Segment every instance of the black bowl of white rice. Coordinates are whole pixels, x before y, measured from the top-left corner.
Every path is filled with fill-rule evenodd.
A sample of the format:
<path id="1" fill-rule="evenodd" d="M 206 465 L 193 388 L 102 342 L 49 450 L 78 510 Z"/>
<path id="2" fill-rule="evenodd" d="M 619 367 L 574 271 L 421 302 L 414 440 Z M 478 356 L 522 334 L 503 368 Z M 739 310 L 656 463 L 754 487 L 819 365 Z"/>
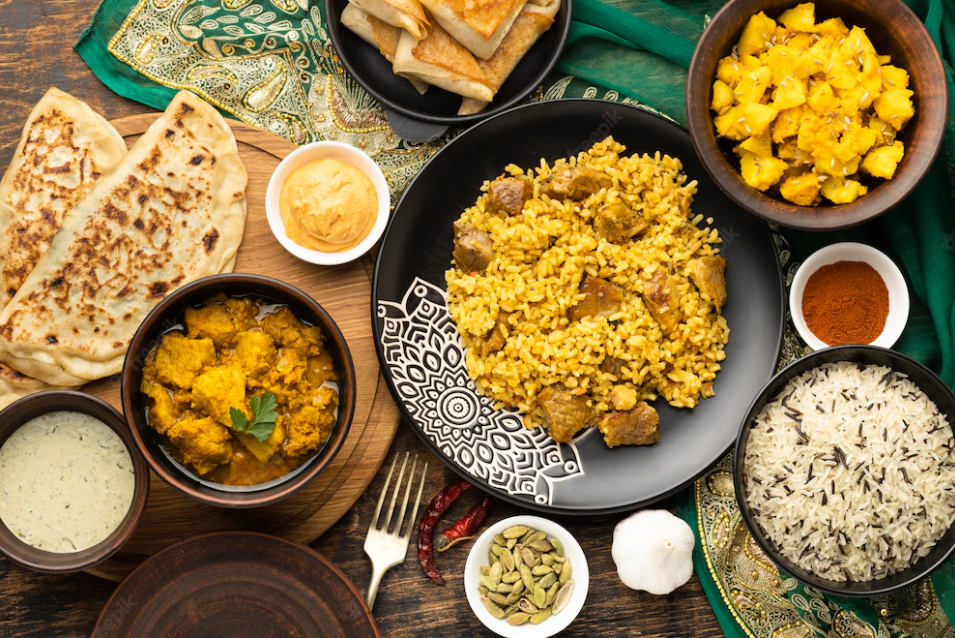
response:
<path id="1" fill-rule="evenodd" d="M 791 364 L 771 379 L 751 406 L 741 426 L 735 450 L 735 489 L 742 516 L 757 545 L 787 574 L 823 591 L 846 596 L 871 596 L 885 594 L 923 579 L 944 563 L 955 547 L 955 444 L 951 424 L 955 422 L 955 394 L 928 368 L 896 351 L 870 346 L 845 346 L 819 350 Z"/>

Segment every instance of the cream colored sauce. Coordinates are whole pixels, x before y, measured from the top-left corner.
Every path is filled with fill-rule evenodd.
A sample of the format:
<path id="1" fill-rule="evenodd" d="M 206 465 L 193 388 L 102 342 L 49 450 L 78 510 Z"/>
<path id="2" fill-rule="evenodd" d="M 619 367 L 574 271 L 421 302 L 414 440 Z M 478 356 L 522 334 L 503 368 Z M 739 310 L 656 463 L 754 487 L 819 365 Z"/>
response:
<path id="1" fill-rule="evenodd" d="M 135 480 L 130 454 L 122 440 L 113 430 L 96 418 L 82 413 L 59 411 L 42 415 L 27 422 L 12 434 L 0 449 L 0 520 L 24 542 L 36 548 L 55 553 L 72 553 L 91 547 L 106 539 L 124 520 L 132 502 Z"/>

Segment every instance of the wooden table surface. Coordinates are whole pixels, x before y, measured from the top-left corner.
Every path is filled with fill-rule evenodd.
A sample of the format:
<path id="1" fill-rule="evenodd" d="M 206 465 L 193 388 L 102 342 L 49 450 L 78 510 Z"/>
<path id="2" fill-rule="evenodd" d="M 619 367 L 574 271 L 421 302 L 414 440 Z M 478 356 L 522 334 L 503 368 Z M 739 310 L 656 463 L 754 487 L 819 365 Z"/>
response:
<path id="1" fill-rule="evenodd" d="M 21 127 L 32 107 L 49 87 L 54 85 L 88 102 L 94 109 L 110 119 L 148 111 L 147 107 L 115 95 L 97 80 L 71 47 L 89 23 L 99 0 L 0 0 L 0 174 L 5 169 L 18 141 Z M 617 577 L 610 552 L 614 526 L 622 516 L 558 519 L 577 537 L 587 554 L 592 574 L 590 595 L 580 616 L 561 636 L 614 637 L 712 637 L 722 635 L 714 615 L 696 577 L 675 593 L 662 598 L 626 589 Z M 0 637 L 33 636 L 45 638 L 88 635 L 99 612 L 116 585 L 89 575 L 49 576 L 22 570 L 0 557 Z M 444 588 L 433 584 L 419 570 L 412 547 L 406 562 L 385 575 L 374 612 L 384 637 L 491 637 L 473 616 L 465 600 L 461 577 L 468 548 L 458 547 L 438 557 L 439 564 L 449 583 Z M 361 549 L 367 524 L 384 479 L 385 466 L 367 492 L 344 518 L 312 546 L 339 565 L 363 592 L 370 574 L 370 564 Z M 430 466 L 425 494 L 430 497 L 454 475 L 426 450 L 406 425 L 400 427 L 392 452 L 419 454 Z M 488 522 L 521 512 L 516 507 L 497 502 Z M 450 521 L 464 512 L 477 497 L 472 493 L 447 514 Z"/>

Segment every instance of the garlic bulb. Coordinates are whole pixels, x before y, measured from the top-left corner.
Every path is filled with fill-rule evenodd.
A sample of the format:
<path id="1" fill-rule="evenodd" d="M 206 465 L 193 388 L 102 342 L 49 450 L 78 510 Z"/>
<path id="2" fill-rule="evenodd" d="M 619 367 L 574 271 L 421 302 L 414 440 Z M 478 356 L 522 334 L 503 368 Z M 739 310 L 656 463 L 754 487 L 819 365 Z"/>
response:
<path id="1" fill-rule="evenodd" d="M 665 510 L 645 510 L 634 514 L 620 522 L 615 528 L 612 547 L 612 556 L 617 567 L 618 574 L 625 585 L 631 589 L 643 590 L 655 595 L 668 594 L 686 583 L 693 573 L 692 551 L 695 543 L 693 532 L 687 523 Z"/>

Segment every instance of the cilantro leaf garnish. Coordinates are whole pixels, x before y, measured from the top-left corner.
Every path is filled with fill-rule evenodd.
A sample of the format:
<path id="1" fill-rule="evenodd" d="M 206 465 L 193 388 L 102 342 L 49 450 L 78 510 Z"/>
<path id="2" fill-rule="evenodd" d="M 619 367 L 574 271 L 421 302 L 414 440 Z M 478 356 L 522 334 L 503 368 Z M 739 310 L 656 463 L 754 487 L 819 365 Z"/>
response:
<path id="1" fill-rule="evenodd" d="M 232 426 L 235 431 L 252 435 L 260 442 L 264 442 L 274 430 L 277 416 L 277 401 L 275 395 L 271 393 L 266 393 L 259 397 L 253 396 L 250 400 L 252 419 L 248 419 L 242 411 L 234 407 L 230 408 L 230 414 L 232 421 Z"/>

